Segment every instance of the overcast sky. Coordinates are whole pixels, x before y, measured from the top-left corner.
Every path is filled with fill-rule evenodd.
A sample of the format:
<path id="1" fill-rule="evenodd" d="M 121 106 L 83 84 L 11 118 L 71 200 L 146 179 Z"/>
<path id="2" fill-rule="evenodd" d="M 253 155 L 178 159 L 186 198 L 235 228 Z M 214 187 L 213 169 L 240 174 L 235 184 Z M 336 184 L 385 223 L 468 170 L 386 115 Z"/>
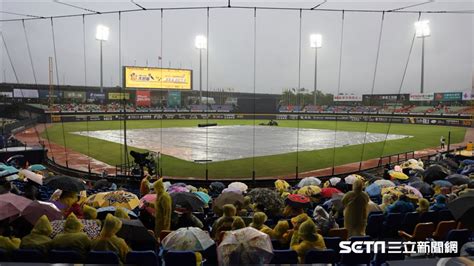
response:
<path id="1" fill-rule="evenodd" d="M 254 75 L 254 42 L 256 41 L 256 92 L 279 93 L 285 88 L 298 87 L 299 67 L 299 11 L 287 10 L 257 10 L 255 41 L 254 36 L 254 15 L 252 9 L 211 9 L 209 17 L 208 53 L 203 53 L 204 69 L 208 66 L 209 81 L 207 86 L 205 71 L 203 75 L 203 89 L 232 88 L 238 91 L 252 92 Z M 301 59 L 301 77 L 300 86 L 312 90 L 314 85 L 314 50 L 309 47 L 309 34 L 315 33 L 323 34 L 323 46 L 318 52 L 318 90 L 334 93 L 370 93 L 374 73 L 377 45 L 382 13 L 345 13 L 340 89 L 338 90 L 339 61 L 341 38 L 342 12 L 314 11 L 302 11 Z M 199 74 L 199 52 L 194 46 L 194 37 L 199 34 L 206 35 L 207 10 L 199 10 L 165 10 L 162 25 L 160 11 L 129 12 L 121 14 L 122 54 L 122 64 L 144 66 L 157 66 L 161 54 L 163 67 L 194 69 L 194 89 L 198 89 Z M 423 14 L 422 18 L 430 21 L 432 35 L 425 41 L 425 92 L 460 91 L 470 90 L 473 85 L 473 14 Z M 418 14 L 388 13 L 385 17 L 374 93 L 398 93 Z M 104 45 L 104 86 L 119 86 L 119 25 L 118 14 L 85 15 L 85 41 L 87 85 L 99 86 L 99 43 L 95 39 L 95 30 L 98 23 L 110 27 L 110 39 Z M 83 20 L 79 17 L 53 19 L 56 44 L 59 82 L 74 85 L 84 85 Z M 50 19 L 25 21 L 38 83 L 48 84 L 48 57 L 54 55 Z M 32 71 L 21 21 L 0 23 L 20 83 L 34 83 Z M 2 20 L 28 17 L 9 14 L 5 12 L 42 16 L 67 15 L 89 13 L 83 10 L 49 1 L 15 1 L 3 0 L 0 4 Z M 422 2 L 413 1 L 397 2 L 393 1 L 352 2 L 329 1 L 319 8 L 388 10 Z M 421 39 L 416 39 L 410 59 L 406 76 L 401 93 L 418 92 L 420 87 Z M 104 11 L 136 9 L 135 5 L 129 1 L 66 1 L 72 4 L 93 10 Z M 134 1 L 147 8 L 195 6 L 216 6 L 227 5 L 226 1 L 195 2 L 189 1 Z M 474 10 L 472 1 L 441 1 L 411 8 L 406 10 Z M 322 1 L 266 1 L 252 2 L 232 1 L 233 5 L 308 8 L 316 5 Z M 16 82 L 2 42 L 1 81 Z"/>

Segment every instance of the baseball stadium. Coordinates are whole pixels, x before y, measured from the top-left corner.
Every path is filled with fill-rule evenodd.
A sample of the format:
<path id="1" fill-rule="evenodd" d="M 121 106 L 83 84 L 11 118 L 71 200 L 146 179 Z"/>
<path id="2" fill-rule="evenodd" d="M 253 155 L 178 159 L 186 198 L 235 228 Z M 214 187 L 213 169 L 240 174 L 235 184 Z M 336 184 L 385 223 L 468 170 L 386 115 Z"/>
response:
<path id="1" fill-rule="evenodd" d="M 5 2 L 0 9 L 3 82 L 0 87 L 0 262 L 21 265 L 35 263 L 163 265 L 251 265 L 280 264 L 385 265 L 424 265 L 447 264 L 472 265 L 474 253 L 473 215 L 474 205 L 474 90 L 472 42 L 472 2 L 348 2 L 326 1 L 277 2 L 207 1 L 196 2 L 136 1 L 96 2 L 61 1 Z"/>

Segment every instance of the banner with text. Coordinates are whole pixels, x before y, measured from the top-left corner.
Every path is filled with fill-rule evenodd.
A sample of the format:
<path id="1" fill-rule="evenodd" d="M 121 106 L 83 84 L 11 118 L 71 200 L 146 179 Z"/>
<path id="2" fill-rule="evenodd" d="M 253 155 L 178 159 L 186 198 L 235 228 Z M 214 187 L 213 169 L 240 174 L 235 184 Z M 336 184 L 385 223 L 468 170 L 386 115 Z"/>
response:
<path id="1" fill-rule="evenodd" d="M 434 99 L 434 93 L 411 93 L 409 97 L 409 100 L 412 101 L 433 101 Z"/>
<path id="2" fill-rule="evenodd" d="M 110 92 L 109 94 L 108 92 L 108 99 L 111 100 L 124 100 L 122 99 L 129 100 L 130 98 L 130 94 L 128 93 L 114 93 Z"/>
<path id="3" fill-rule="evenodd" d="M 334 95 L 333 97 L 333 101 L 336 102 L 361 102 L 362 100 L 362 95 Z"/>
<path id="4" fill-rule="evenodd" d="M 13 93 L 13 97 L 16 98 L 39 98 L 38 90 L 26 89 L 18 89 L 14 88 Z"/>
<path id="5" fill-rule="evenodd" d="M 151 103 L 150 91 L 137 90 L 136 93 L 136 106 L 148 107 L 152 104 Z"/>
<path id="6" fill-rule="evenodd" d="M 171 89 L 188 90 L 192 89 L 192 71 L 184 69 L 155 68 L 149 67 L 136 67 L 124 66 L 124 87 L 128 89 L 140 88 L 145 89 Z"/>
<path id="7" fill-rule="evenodd" d="M 449 92 L 445 93 L 435 93 L 434 96 L 435 101 L 461 101 L 463 97 L 463 93 L 459 92 Z"/>

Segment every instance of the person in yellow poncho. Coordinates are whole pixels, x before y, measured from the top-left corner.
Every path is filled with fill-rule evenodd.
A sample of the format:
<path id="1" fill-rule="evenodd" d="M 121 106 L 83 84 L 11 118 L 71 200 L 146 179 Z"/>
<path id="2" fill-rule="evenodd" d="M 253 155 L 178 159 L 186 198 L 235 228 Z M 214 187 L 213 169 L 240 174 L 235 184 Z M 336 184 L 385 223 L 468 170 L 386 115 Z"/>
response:
<path id="1" fill-rule="evenodd" d="M 298 256 L 299 263 L 304 263 L 304 260 L 306 252 L 312 249 L 324 249 L 326 248 L 325 244 L 324 239 L 321 235 L 317 233 L 317 229 L 315 223 L 310 219 L 309 219 L 302 223 L 298 230 L 294 232 L 291 239 L 290 248 L 297 252 Z"/>
<path id="2" fill-rule="evenodd" d="M 158 238 L 162 230 L 170 230 L 171 226 L 172 201 L 170 196 L 165 190 L 162 177 L 154 183 L 154 189 L 157 196 L 155 202 L 155 236 Z"/>
<path id="3" fill-rule="evenodd" d="M 241 229 L 246 227 L 245 223 L 241 217 L 237 216 L 234 218 L 234 222 L 233 220 L 231 228 L 232 230 L 236 230 Z"/>
<path id="4" fill-rule="evenodd" d="M 344 206 L 344 225 L 348 232 L 348 237 L 355 236 L 365 236 L 365 231 L 367 223 L 369 202 L 369 198 L 368 194 L 363 191 L 363 182 L 358 178 L 353 184 L 352 191 L 346 193 L 342 199 L 342 203 Z"/>
<path id="5" fill-rule="evenodd" d="M 116 209 L 116 210 L 114 214 L 115 217 L 123 219 L 130 220 L 130 218 L 127 212 L 124 208 L 120 207 L 119 207 L 117 208 Z"/>
<path id="6" fill-rule="evenodd" d="M 21 239 L 13 237 L 0 236 L 0 249 L 7 250 L 5 251 L 10 252 L 14 250 L 19 249 L 21 243 Z"/>
<path id="7" fill-rule="evenodd" d="M 23 249 L 35 249 L 39 250 L 45 254 L 50 250 L 52 240 L 49 236 L 52 232 L 52 227 L 49 220 L 45 214 L 39 218 L 31 232 L 31 233 L 23 237 L 21 243 L 20 247 Z"/>
<path id="8" fill-rule="evenodd" d="M 77 218 L 73 212 L 67 218 L 65 222 L 64 228 L 64 232 L 60 234 L 56 235 L 51 244 L 51 249 L 66 250 L 74 250 L 80 253 L 83 258 L 85 258 L 90 249 L 91 245 L 91 241 L 88 237 L 83 231 L 83 225 Z"/>
<path id="9" fill-rule="evenodd" d="M 252 222 L 249 226 L 261 231 L 262 232 L 267 234 L 271 234 L 272 233 L 272 229 L 268 227 L 268 226 L 263 223 L 265 223 L 267 219 L 267 215 L 265 213 L 261 212 L 256 212 L 253 217 Z"/>
<path id="10" fill-rule="evenodd" d="M 225 204 L 222 209 L 223 209 L 223 215 L 216 220 L 212 226 L 211 236 L 215 237 L 216 239 L 218 238 L 221 231 L 227 231 L 232 229 L 232 224 L 234 220 L 237 211 L 234 205 L 230 204 Z"/>
<path id="11" fill-rule="evenodd" d="M 289 237 L 284 237 L 285 233 L 287 233 L 289 226 L 288 221 L 284 220 L 280 220 L 271 231 L 269 234 L 272 239 L 276 239 L 277 240 L 282 244 L 288 244 L 290 239 Z"/>
<path id="12" fill-rule="evenodd" d="M 289 230 L 283 234 L 282 238 L 288 242 L 290 240 L 291 240 L 293 233 L 298 231 L 299 230 L 299 226 L 307 220 L 311 218 L 305 213 L 304 213 L 302 214 L 301 214 L 292 218 L 291 220 L 292 226 L 293 224 L 293 229 Z"/>
<path id="13" fill-rule="evenodd" d="M 89 220 L 94 220 L 99 226 L 100 227 L 102 226 L 102 222 L 98 219 L 97 218 L 98 214 L 96 209 L 87 205 L 84 205 L 82 211 L 83 209 L 83 214 L 84 214 L 83 218 Z"/>
<path id="14" fill-rule="evenodd" d="M 92 250 L 105 251 L 111 251 L 116 252 L 119 256 L 122 262 L 125 262 L 126 257 L 127 253 L 131 251 L 130 247 L 127 244 L 124 239 L 116 236 L 116 233 L 121 229 L 122 225 L 122 221 L 116 217 L 110 214 L 106 216 L 102 230 L 98 239 L 94 240 L 92 243 Z"/>

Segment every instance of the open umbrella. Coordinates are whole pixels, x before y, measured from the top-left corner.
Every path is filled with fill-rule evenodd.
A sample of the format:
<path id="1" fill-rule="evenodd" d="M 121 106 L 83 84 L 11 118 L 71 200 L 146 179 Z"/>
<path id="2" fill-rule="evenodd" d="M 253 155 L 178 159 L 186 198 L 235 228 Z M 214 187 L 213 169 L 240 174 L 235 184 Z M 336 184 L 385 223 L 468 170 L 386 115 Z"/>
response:
<path id="1" fill-rule="evenodd" d="M 222 190 L 222 194 L 223 193 L 231 192 L 241 194 L 243 193 L 240 189 L 236 188 L 228 187 L 229 188 L 224 188 L 226 189 Z"/>
<path id="2" fill-rule="evenodd" d="M 228 188 L 234 188 L 239 190 L 244 193 L 248 190 L 248 186 L 245 184 L 241 182 L 233 182 L 228 185 Z"/>
<path id="3" fill-rule="evenodd" d="M 380 186 L 381 188 L 390 187 L 395 187 L 395 185 L 392 181 L 383 179 L 384 180 L 378 180 L 374 181 L 374 184 L 376 184 Z"/>
<path id="4" fill-rule="evenodd" d="M 214 192 L 212 193 L 220 194 L 225 187 L 225 186 L 222 182 L 216 181 L 217 182 L 212 182 L 209 187 L 210 191 Z"/>
<path id="5" fill-rule="evenodd" d="M 326 187 L 328 188 L 322 188 L 321 191 L 320 195 L 324 198 L 330 198 L 335 194 L 343 193 L 341 191 L 336 188 L 330 187 Z"/>
<path id="6" fill-rule="evenodd" d="M 208 233 L 199 228 L 195 227 L 183 227 L 170 233 L 163 239 L 161 243 L 164 249 L 169 250 L 192 251 L 201 251 L 205 250 L 214 244 L 214 241 L 210 237 Z"/>
<path id="7" fill-rule="evenodd" d="M 273 250 L 271 241 L 269 235 L 263 233 L 258 230 L 251 227 L 244 228 L 232 231 L 227 231 L 224 235 L 223 239 L 217 249 L 219 265 L 259 265 L 268 264 L 273 256 Z"/>
<path id="8" fill-rule="evenodd" d="M 170 194 L 171 198 L 173 202 L 173 206 L 175 206 L 175 208 L 183 208 L 190 209 L 194 211 L 197 211 L 204 207 L 204 203 L 199 197 L 192 193 L 188 192 L 176 192 L 178 193 L 174 193 Z"/>
<path id="9" fill-rule="evenodd" d="M 314 177 L 310 176 L 312 177 L 307 177 L 302 179 L 298 184 L 297 186 L 301 188 L 305 186 L 311 186 L 309 185 L 319 186 L 321 184 L 321 180 L 315 177 Z"/>
<path id="10" fill-rule="evenodd" d="M 0 221 L 5 219 L 8 218 L 19 215 L 26 207 L 32 203 L 33 202 L 29 199 L 21 196 L 16 195 L 12 193 L 8 192 L 9 193 L 1 194 L 0 197 Z"/>
<path id="11" fill-rule="evenodd" d="M 318 186 L 312 185 L 308 185 L 310 186 L 305 186 L 299 189 L 297 193 L 297 194 L 304 195 L 310 197 L 317 195 L 321 193 L 321 188 Z"/>
<path id="12" fill-rule="evenodd" d="M 433 164 L 435 165 L 430 165 L 424 172 L 424 181 L 430 184 L 434 181 L 437 180 L 441 180 L 448 176 L 450 173 L 451 172 L 447 169 L 439 165 Z"/>
<path id="13" fill-rule="evenodd" d="M 130 192 L 120 190 L 118 191 L 104 192 L 92 195 L 86 200 L 85 204 L 92 206 L 96 208 L 106 207 L 108 206 L 121 207 L 126 209 L 131 210 L 139 206 L 140 201 L 136 195 Z"/>
<path id="14" fill-rule="evenodd" d="M 94 239 L 98 237 L 101 229 L 99 225 L 95 220 L 91 220 L 79 219 L 79 220 L 83 225 L 83 232 L 85 232 L 90 239 Z M 51 221 L 52 231 L 50 235 L 51 238 L 53 238 L 58 234 L 64 232 L 64 225 L 66 221 L 67 220 L 54 220 L 56 221 Z"/>
<path id="15" fill-rule="evenodd" d="M 254 204 L 262 206 L 267 214 L 268 215 L 275 214 L 279 212 L 284 206 L 284 202 L 282 198 L 278 192 L 274 190 L 267 188 L 256 188 L 251 190 L 248 194 Z"/>
<path id="16" fill-rule="evenodd" d="M 382 188 L 382 194 L 387 194 L 387 193 L 399 196 L 403 194 L 412 199 L 417 199 L 423 196 L 422 195 L 419 191 L 414 191 L 413 189 L 415 188 L 411 188 L 404 185 L 400 185 L 402 186 L 392 187 Z"/>
<path id="17" fill-rule="evenodd" d="M 53 176 L 45 179 L 43 181 L 45 185 L 54 189 L 60 189 L 64 191 L 79 192 L 85 190 L 86 190 L 85 184 L 83 183 L 81 179 L 65 176 Z"/>
<path id="18" fill-rule="evenodd" d="M 19 171 L 18 169 L 12 166 L 9 166 L 4 164 L 0 164 L 0 179 L 3 179 L 7 181 L 10 181 L 18 179 L 18 175 Z"/>
<path id="19" fill-rule="evenodd" d="M 355 181 L 356 180 L 358 179 L 364 181 L 364 177 L 361 176 L 357 174 L 353 174 L 346 176 L 344 179 L 345 183 L 352 185 Z"/>
<path id="20" fill-rule="evenodd" d="M 454 185 L 460 185 L 467 184 L 470 182 L 470 178 L 464 175 L 458 174 L 454 174 L 446 177 L 445 180 L 449 182 Z"/>
<path id="21" fill-rule="evenodd" d="M 434 183 L 433 184 L 438 186 L 441 187 L 452 187 L 453 185 L 452 183 L 446 180 L 436 180 L 432 182 Z"/>
<path id="22" fill-rule="evenodd" d="M 33 172 L 29 170 L 28 170 L 23 169 L 18 172 L 23 175 L 26 179 L 30 180 L 40 185 L 44 184 L 43 183 L 44 176 Z"/>
<path id="23" fill-rule="evenodd" d="M 244 201 L 244 197 L 240 194 L 235 193 L 231 192 L 226 192 L 228 193 L 223 193 L 221 194 L 215 199 L 214 204 L 217 208 L 221 208 L 226 204 L 243 205 Z"/>
<path id="24" fill-rule="evenodd" d="M 333 177 L 328 180 L 330 185 L 334 187 L 335 186 L 340 182 L 341 182 L 341 178 L 337 177 Z"/>
<path id="25" fill-rule="evenodd" d="M 167 190 L 167 192 L 171 194 L 174 193 L 185 192 L 189 192 L 189 190 L 186 186 L 182 186 L 178 183 L 176 184 L 174 184 L 170 186 Z"/>
<path id="26" fill-rule="evenodd" d="M 474 192 L 471 191 L 460 195 L 458 198 L 447 204 L 448 209 L 450 210 L 456 220 L 461 222 L 464 226 L 468 227 L 470 230 L 474 230 Z"/>
<path id="27" fill-rule="evenodd" d="M 126 242 L 130 244 L 131 248 L 134 250 L 154 250 L 156 247 L 156 240 L 153 235 L 150 234 L 147 229 L 139 219 L 128 220 L 126 219 L 121 219 L 122 223 L 122 227 L 117 234 L 117 236 L 123 238 Z"/>
<path id="28" fill-rule="evenodd" d="M 28 168 L 29 171 L 42 171 L 47 170 L 47 168 L 41 164 L 32 164 L 34 165 L 30 165 Z"/>
<path id="29" fill-rule="evenodd" d="M 152 205 L 154 209 L 154 206 L 156 198 L 156 194 L 146 194 L 140 199 L 139 208 L 143 208 Z"/>
<path id="30" fill-rule="evenodd" d="M 373 183 L 371 184 L 365 188 L 365 193 L 366 191 L 369 196 L 378 196 L 380 195 L 382 190 L 381 186 L 375 183 Z"/>
<path id="31" fill-rule="evenodd" d="M 62 218 L 62 214 L 56 207 L 52 207 L 48 202 L 37 201 L 33 201 L 21 212 L 20 217 L 23 218 L 31 224 L 34 225 L 37 221 L 42 215 L 46 215 L 50 221 L 63 219 Z"/>
<path id="32" fill-rule="evenodd" d="M 424 197 L 428 197 L 433 195 L 434 194 L 434 190 L 433 189 L 430 185 L 425 182 L 421 181 L 417 181 L 417 182 L 410 183 L 409 185 L 417 189 Z"/>
<path id="33" fill-rule="evenodd" d="M 400 180 L 406 180 L 410 178 L 405 174 L 405 173 L 392 170 L 388 171 L 388 173 L 392 179 L 393 178 Z"/>
<path id="34" fill-rule="evenodd" d="M 416 188 L 409 185 L 402 185 L 402 188 L 408 190 L 408 193 L 411 194 L 415 195 L 416 197 L 421 198 L 423 197 L 422 193 L 417 189 Z"/>
<path id="35" fill-rule="evenodd" d="M 208 204 L 211 200 L 211 197 L 206 193 L 201 191 L 197 191 L 195 192 L 191 192 L 200 198 L 204 203 L 204 204 Z"/>
<path id="36" fill-rule="evenodd" d="M 304 208 L 308 206 L 310 202 L 310 198 L 304 195 L 296 194 L 291 194 L 285 199 L 285 203 L 289 205 L 290 206 L 298 208 Z"/>
<path id="37" fill-rule="evenodd" d="M 103 220 L 105 219 L 107 214 L 110 213 L 110 214 L 114 214 L 117 209 L 116 207 L 112 206 L 106 206 L 108 207 L 104 207 L 97 209 L 97 218 L 101 220 Z M 137 214 L 136 214 L 130 210 L 123 208 L 127 213 L 130 216 L 128 217 L 138 218 Z"/>

